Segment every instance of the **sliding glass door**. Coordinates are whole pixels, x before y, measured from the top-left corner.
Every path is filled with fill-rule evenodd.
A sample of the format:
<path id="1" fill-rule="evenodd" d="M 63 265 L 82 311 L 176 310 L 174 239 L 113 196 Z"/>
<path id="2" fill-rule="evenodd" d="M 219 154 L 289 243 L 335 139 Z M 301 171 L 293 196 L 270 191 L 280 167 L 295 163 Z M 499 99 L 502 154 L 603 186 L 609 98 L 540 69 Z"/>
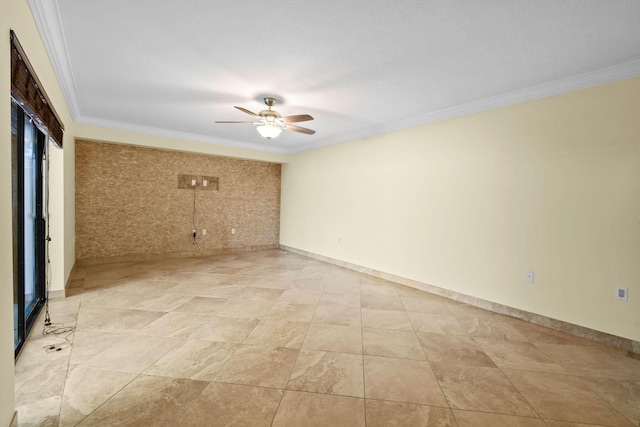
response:
<path id="1" fill-rule="evenodd" d="M 13 254 L 14 276 L 14 348 L 17 355 L 39 313 L 45 299 L 45 248 L 44 172 L 43 163 L 46 141 L 46 136 L 38 127 L 20 105 L 12 100 L 12 158 L 13 180 Z"/>

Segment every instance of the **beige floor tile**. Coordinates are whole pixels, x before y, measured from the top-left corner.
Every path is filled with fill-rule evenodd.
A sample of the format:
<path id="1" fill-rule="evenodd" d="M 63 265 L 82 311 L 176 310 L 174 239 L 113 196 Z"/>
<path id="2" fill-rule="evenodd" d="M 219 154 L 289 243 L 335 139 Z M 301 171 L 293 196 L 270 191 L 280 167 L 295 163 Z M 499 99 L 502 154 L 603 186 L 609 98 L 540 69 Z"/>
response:
<path id="1" fill-rule="evenodd" d="M 531 417 L 538 416 L 535 411 L 509 380 L 499 369 L 475 366 L 451 365 L 441 363 L 432 365 L 436 377 L 452 409 L 461 409 L 485 412 L 490 412 Z"/>
<path id="2" fill-rule="evenodd" d="M 363 328 L 363 354 L 368 355 L 411 359 L 420 360 L 426 360 L 425 354 L 415 332 L 411 331 L 397 331 L 378 329 Z"/>
<path id="3" fill-rule="evenodd" d="M 544 427 L 547 425 L 544 420 L 537 418 L 523 417 L 508 415 L 458 410 L 452 410 L 458 423 L 459 427 L 495 427 L 499 426 L 522 427 Z"/>
<path id="4" fill-rule="evenodd" d="M 282 294 L 283 294 L 285 289 L 258 288 L 249 287 L 244 290 L 242 294 L 238 298 L 244 301 L 257 301 L 255 302 L 269 301 L 274 302 L 279 299 Z"/>
<path id="5" fill-rule="evenodd" d="M 404 311 L 404 306 L 402 302 L 398 296 L 380 295 L 374 292 L 369 291 L 369 292 L 362 291 L 361 296 L 361 307 L 370 309 L 387 310 Z"/>
<path id="6" fill-rule="evenodd" d="M 192 296 L 169 293 L 165 293 L 151 297 L 140 302 L 133 307 L 136 309 L 154 311 L 171 311 L 175 308 L 181 305 L 193 297 Z"/>
<path id="7" fill-rule="evenodd" d="M 319 278 L 317 279 L 305 279 L 304 281 L 298 280 L 294 280 L 290 285 L 288 290 L 295 291 L 318 292 L 322 292 L 324 289 L 326 279 Z"/>
<path id="8" fill-rule="evenodd" d="M 366 399 L 374 399 L 446 407 L 447 404 L 429 363 L 425 361 L 389 358 L 373 356 L 364 356 L 365 394 Z"/>
<path id="9" fill-rule="evenodd" d="M 360 294 L 360 281 L 359 276 L 354 276 L 353 278 L 345 279 L 338 279 L 329 277 L 325 284 L 324 289 L 325 292 L 335 293 L 339 293 L 344 295 L 351 294 Z"/>
<path id="10" fill-rule="evenodd" d="M 266 277 L 258 279 L 255 284 L 251 285 L 252 287 L 272 289 L 281 289 L 285 290 L 289 288 L 290 284 L 294 281 L 293 277 L 297 275 L 294 273 L 289 272 L 281 277 Z"/>
<path id="11" fill-rule="evenodd" d="M 181 305 L 171 311 L 188 313 L 209 314 L 216 314 L 221 311 L 228 301 L 228 299 L 196 296 L 186 301 Z"/>
<path id="12" fill-rule="evenodd" d="M 602 350 L 602 346 L 611 350 L 614 349 L 613 347 L 605 346 L 585 338 L 570 334 L 566 332 L 558 330 L 553 330 L 548 333 L 564 340 L 563 342 L 551 342 L 548 344 L 563 344 L 580 346 L 591 347 L 598 347 Z"/>
<path id="13" fill-rule="evenodd" d="M 302 290 L 291 288 L 284 291 L 277 301 L 286 303 L 297 304 L 315 306 L 319 301 L 322 294 L 322 289 Z"/>
<path id="14" fill-rule="evenodd" d="M 390 282 L 378 281 L 378 279 L 371 280 L 364 275 L 360 280 L 360 295 L 365 297 L 370 296 L 383 296 L 390 297 L 399 298 L 398 292 L 395 285 Z"/>
<path id="15" fill-rule="evenodd" d="M 92 368 L 78 367 L 71 371 L 67 377 L 60 415 L 60 424 L 63 426 L 72 426 L 83 420 L 87 416 L 137 377 L 138 374 L 119 372 Z"/>
<path id="16" fill-rule="evenodd" d="M 106 289 L 97 289 L 91 292 L 85 293 L 81 295 L 81 303 L 83 308 L 88 307 L 100 307 L 123 308 L 133 308 L 142 301 L 146 300 L 149 297 L 140 293 L 120 290 L 122 287 Z"/>
<path id="17" fill-rule="evenodd" d="M 139 334 L 148 335 L 168 337 L 187 337 L 199 328 L 211 320 L 212 316 L 199 314 L 176 312 L 171 312 L 166 314 L 162 317 L 139 330 Z"/>
<path id="18" fill-rule="evenodd" d="M 298 349 L 241 345 L 214 378 L 215 381 L 239 384 L 278 388 L 285 388 L 298 354 Z"/>
<path id="19" fill-rule="evenodd" d="M 368 328 L 409 331 L 414 331 L 414 329 L 405 311 L 395 311 L 363 308 L 361 311 L 362 321 L 362 328 Z"/>
<path id="20" fill-rule="evenodd" d="M 177 421 L 189 403 L 198 397 L 208 384 L 207 382 L 152 376 L 140 376 L 115 395 L 81 422 L 79 426 L 115 425 L 121 426 L 164 425 L 162 426 L 177 425 Z"/>
<path id="21" fill-rule="evenodd" d="M 322 294 L 318 303 L 319 305 L 348 307 L 360 309 L 361 307 L 361 297 L 360 292 L 354 293 L 346 293 L 335 291 L 326 291 L 322 293 Z"/>
<path id="22" fill-rule="evenodd" d="M 185 340 L 181 338 L 157 337 L 152 336 L 130 335 L 85 362 L 81 366 L 125 372 L 138 373 L 143 372 L 172 349 Z"/>
<path id="23" fill-rule="evenodd" d="M 80 308 L 81 296 L 72 297 L 60 298 L 53 298 L 49 299 L 49 311 L 52 319 L 58 316 L 73 314 L 77 314 Z"/>
<path id="24" fill-rule="evenodd" d="M 640 426 L 640 379 L 628 379 L 624 380 L 604 378 L 587 378 L 583 377 L 579 380 L 586 385 L 601 398 L 607 402 L 625 416 L 636 425 Z"/>
<path id="25" fill-rule="evenodd" d="M 389 402 L 367 399 L 366 404 L 366 426 L 371 427 L 404 426 L 445 427 L 457 427 L 458 425 L 450 409 L 446 408 L 394 402 Z"/>
<path id="26" fill-rule="evenodd" d="M 556 331 L 536 325 L 528 324 L 514 324 L 513 327 L 519 335 L 523 337 L 526 341 L 537 344 L 555 344 L 568 345 L 572 344 L 572 341 L 560 335 L 555 334 Z"/>
<path id="27" fill-rule="evenodd" d="M 358 294 L 360 290 L 361 275 L 358 273 L 348 269 L 344 268 L 337 267 L 333 267 L 327 278 L 327 286 L 329 285 L 333 286 L 339 290 L 345 291 L 345 293 L 349 293 L 351 287 L 357 287 Z"/>
<path id="28" fill-rule="evenodd" d="M 560 365 L 568 372 L 575 375 L 622 379 L 634 378 L 640 380 L 640 360 L 626 357 L 617 356 L 609 352 L 605 352 L 594 346 L 563 345 L 549 344 L 536 344 L 549 358 Z"/>
<path id="29" fill-rule="evenodd" d="M 399 295 L 397 291 L 397 285 L 392 282 L 377 278 L 365 275 L 362 275 L 360 281 L 362 294 L 373 294 L 391 296 L 397 297 Z"/>
<path id="30" fill-rule="evenodd" d="M 317 307 L 312 320 L 313 323 L 333 324 L 347 326 L 361 326 L 361 313 L 360 308 L 350 307 L 335 305 L 323 305 L 321 302 Z"/>
<path id="31" fill-rule="evenodd" d="M 297 276 L 298 279 L 311 279 L 318 278 L 322 280 L 322 282 L 326 281 L 327 276 L 331 271 L 331 266 L 318 262 L 314 265 L 305 265 L 302 269 Z"/>
<path id="32" fill-rule="evenodd" d="M 183 295 L 196 296 L 211 297 L 211 292 L 218 284 L 219 286 L 218 278 L 214 278 L 210 280 L 206 278 L 201 278 L 199 277 L 195 279 L 179 279 L 173 278 L 171 279 L 179 282 L 172 288 L 167 291 L 170 293 L 174 293 Z"/>
<path id="33" fill-rule="evenodd" d="M 259 319 L 249 318 L 243 318 L 224 316 L 213 316 L 210 320 L 194 331 L 190 336 L 190 338 L 212 341 L 239 343 L 243 342 L 259 322 Z"/>
<path id="34" fill-rule="evenodd" d="M 274 304 L 274 301 L 270 300 L 243 300 L 242 297 L 238 297 L 229 301 L 219 313 L 220 315 L 227 316 L 254 318 L 262 318 L 267 314 Z"/>
<path id="35" fill-rule="evenodd" d="M 19 422 L 19 426 L 58 427 L 59 425 L 59 415 L 62 399 L 61 395 L 53 395 L 40 400 L 34 401 L 24 404 L 18 406 L 17 403 L 15 408 Z"/>
<path id="36" fill-rule="evenodd" d="M 364 400 L 359 398 L 320 394 L 291 391 L 286 390 L 272 424 L 273 427 L 298 427 L 302 426 L 309 427 L 352 427 L 365 426 L 365 419 Z"/>
<path id="37" fill-rule="evenodd" d="M 129 292 L 134 292 L 145 296 L 145 300 L 149 298 L 149 295 L 168 294 L 170 290 L 175 287 L 178 283 L 174 281 L 151 279 L 143 279 L 141 280 L 133 280 L 118 287 L 117 289 Z"/>
<path id="38" fill-rule="evenodd" d="M 302 391 L 358 397 L 364 397 L 363 363 L 362 356 L 353 354 L 301 350 L 287 385 L 287 389 Z"/>
<path id="39" fill-rule="evenodd" d="M 445 315 L 425 313 L 419 313 L 409 312 L 408 315 L 413 325 L 416 332 L 433 333 L 457 335 L 465 335 L 467 332 L 458 321 L 456 317 L 449 315 Z"/>
<path id="40" fill-rule="evenodd" d="M 300 348 L 304 340 L 309 324 L 310 323 L 306 323 L 266 319 L 261 320 L 245 340 L 244 344 L 281 347 Z"/>
<path id="41" fill-rule="evenodd" d="M 223 426 L 249 426 L 253 427 L 270 426 L 284 391 L 274 389 L 212 382 L 204 390 L 190 405 L 175 425 L 196 427 Z"/>
<path id="42" fill-rule="evenodd" d="M 475 340 L 482 349 L 492 360 L 499 368 L 504 368 L 551 372 L 566 373 L 564 369 L 550 358 L 533 344 L 528 342 L 516 341 L 510 341 L 501 339 L 487 338 L 475 338 Z"/>
<path id="43" fill-rule="evenodd" d="M 145 373 L 147 375 L 165 376 L 179 378 L 184 378 L 196 380 L 211 381 L 213 378 L 240 345 L 223 342 L 214 342 L 189 339 L 173 349 L 152 365 Z"/>
<path id="44" fill-rule="evenodd" d="M 44 400 L 52 396 L 62 396 L 66 380 L 68 364 L 68 359 L 64 358 L 48 361 L 44 360 L 41 364 L 25 366 L 26 367 L 16 367 L 15 372 L 15 403 L 16 407 L 30 404 L 35 402 Z"/>
<path id="45" fill-rule="evenodd" d="M 128 333 L 118 332 L 89 331 L 78 330 L 74 334 L 69 363 L 70 369 L 88 360 L 103 351 L 128 337 Z"/>
<path id="46" fill-rule="evenodd" d="M 462 336 L 438 334 L 434 334 L 418 333 L 417 335 L 421 343 L 429 361 L 435 363 L 444 363 L 490 367 L 496 367 L 493 362 L 478 345 L 472 338 Z"/>
<path id="47" fill-rule="evenodd" d="M 576 377 L 564 374 L 509 370 L 506 372 L 510 380 L 543 418 L 552 420 L 578 422 L 611 426 L 633 426 L 629 421 L 589 389 Z"/>
<path id="48" fill-rule="evenodd" d="M 550 420 L 545 420 L 547 426 L 550 427 L 607 427 L 607 426 L 592 424 L 578 423 L 562 421 Z"/>
<path id="49" fill-rule="evenodd" d="M 81 307 L 78 316 L 77 327 L 78 331 L 83 329 L 116 332 L 128 332 L 138 330 L 157 320 L 168 313 L 120 308 L 102 307 Z"/>
<path id="50" fill-rule="evenodd" d="M 232 299 L 240 296 L 244 291 L 246 289 L 245 286 L 237 284 L 227 284 L 225 285 L 222 284 L 211 287 L 204 296 L 215 298 Z"/>
<path id="51" fill-rule="evenodd" d="M 315 310 L 315 305 L 307 305 L 285 302 L 284 303 L 280 298 L 271 308 L 264 318 L 266 319 L 275 320 L 297 322 L 303 322 L 310 323 L 313 317 Z"/>
<path id="52" fill-rule="evenodd" d="M 510 322 L 493 317 L 483 317 L 457 317 L 458 322 L 461 324 L 465 331 L 465 333 L 473 337 L 478 337 L 495 338 L 519 341 L 527 341 Z"/>
<path id="53" fill-rule="evenodd" d="M 429 297 L 419 296 L 402 296 L 401 299 L 403 303 L 404 307 L 407 312 L 415 312 L 435 314 L 448 315 L 452 314 L 441 301 Z"/>
<path id="54" fill-rule="evenodd" d="M 228 275 L 231 276 L 236 275 L 240 275 L 244 272 L 243 269 L 244 268 L 228 266 L 220 265 L 212 265 L 211 267 L 207 269 L 207 271 L 218 274 Z"/>
<path id="55" fill-rule="evenodd" d="M 41 365 L 53 362 L 57 360 L 67 361 L 73 349 L 68 346 L 68 342 L 61 337 L 59 338 L 53 335 L 47 336 L 42 336 L 42 329 L 38 328 L 38 330 L 34 330 L 21 349 L 20 356 L 16 362 L 15 367 L 24 371 L 28 366 Z M 47 352 L 47 348 L 52 345 L 56 346 L 63 343 L 65 347 L 58 351 Z M 71 343 L 75 338 L 76 332 L 68 334 L 68 339 Z M 42 318 L 39 322 L 45 322 Z"/>
<path id="56" fill-rule="evenodd" d="M 354 326 L 329 325 L 312 323 L 307 332 L 302 348 L 306 350 L 317 350 L 339 352 L 347 353 L 362 354 L 362 331 L 360 327 Z"/>

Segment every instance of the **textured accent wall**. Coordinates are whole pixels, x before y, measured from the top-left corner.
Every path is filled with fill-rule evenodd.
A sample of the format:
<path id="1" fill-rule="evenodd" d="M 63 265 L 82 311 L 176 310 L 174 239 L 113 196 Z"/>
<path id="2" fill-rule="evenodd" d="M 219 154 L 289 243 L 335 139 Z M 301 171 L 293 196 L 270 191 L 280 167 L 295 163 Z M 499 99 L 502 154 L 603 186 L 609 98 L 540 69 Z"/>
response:
<path id="1" fill-rule="evenodd" d="M 165 256 L 197 256 L 232 250 L 278 247 L 279 238 L 281 165 L 277 164 L 182 152 L 108 143 L 77 140 L 76 145 L 76 258 L 80 261 L 143 259 Z M 195 188 L 197 244 L 193 244 L 192 232 L 193 228 L 192 219 L 195 190 L 178 188 L 178 177 L 185 174 L 219 177 L 218 190 Z"/>

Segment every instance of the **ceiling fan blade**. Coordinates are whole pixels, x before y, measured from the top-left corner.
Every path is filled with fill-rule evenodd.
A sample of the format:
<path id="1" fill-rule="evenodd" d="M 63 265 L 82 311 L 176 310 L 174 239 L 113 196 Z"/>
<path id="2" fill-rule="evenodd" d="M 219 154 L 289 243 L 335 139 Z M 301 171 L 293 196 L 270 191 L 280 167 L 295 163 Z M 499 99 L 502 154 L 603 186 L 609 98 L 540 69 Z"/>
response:
<path id="1" fill-rule="evenodd" d="M 215 121 L 215 123 L 226 123 L 245 124 L 256 124 L 255 122 L 243 121 Z"/>
<path id="2" fill-rule="evenodd" d="M 259 117 L 259 115 L 248 110 L 244 108 L 236 106 L 233 107 L 245 113 L 255 117 Z"/>
<path id="3" fill-rule="evenodd" d="M 292 125 L 285 125 L 283 129 L 290 130 L 306 134 L 311 135 L 315 134 L 316 131 L 306 128 L 298 126 Z"/>
<path id="4" fill-rule="evenodd" d="M 281 119 L 284 123 L 288 123 L 301 122 L 313 120 L 313 117 L 307 114 L 304 114 L 300 115 L 294 115 L 282 117 Z"/>

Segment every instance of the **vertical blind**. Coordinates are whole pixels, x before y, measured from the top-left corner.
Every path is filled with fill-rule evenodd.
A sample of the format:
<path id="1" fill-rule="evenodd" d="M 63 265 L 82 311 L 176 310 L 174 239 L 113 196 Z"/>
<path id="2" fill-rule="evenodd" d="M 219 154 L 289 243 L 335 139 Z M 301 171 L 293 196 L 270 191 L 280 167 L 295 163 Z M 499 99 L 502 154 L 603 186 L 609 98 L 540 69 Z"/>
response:
<path id="1" fill-rule="evenodd" d="M 55 111 L 22 48 L 14 32 L 11 30 L 10 36 L 11 48 L 11 83 L 12 95 L 29 110 L 41 120 L 51 138 L 62 148 L 64 127 Z"/>

